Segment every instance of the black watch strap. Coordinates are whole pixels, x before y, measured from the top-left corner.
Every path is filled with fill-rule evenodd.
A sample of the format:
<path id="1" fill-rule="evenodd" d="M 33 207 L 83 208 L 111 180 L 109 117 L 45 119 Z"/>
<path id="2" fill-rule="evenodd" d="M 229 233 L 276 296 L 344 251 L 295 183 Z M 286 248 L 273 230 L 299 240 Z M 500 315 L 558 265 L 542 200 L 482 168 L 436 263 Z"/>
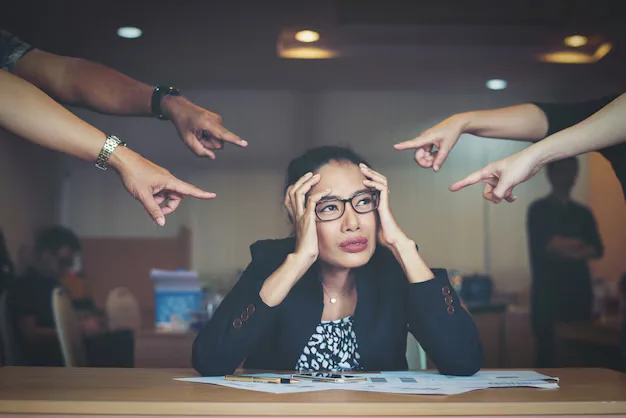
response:
<path id="1" fill-rule="evenodd" d="M 151 106 L 152 114 L 156 116 L 162 120 L 168 120 L 163 114 L 161 108 L 161 102 L 164 97 L 169 95 L 176 96 L 180 96 L 180 90 L 172 86 L 168 86 L 160 85 L 155 88 L 152 95 Z"/>

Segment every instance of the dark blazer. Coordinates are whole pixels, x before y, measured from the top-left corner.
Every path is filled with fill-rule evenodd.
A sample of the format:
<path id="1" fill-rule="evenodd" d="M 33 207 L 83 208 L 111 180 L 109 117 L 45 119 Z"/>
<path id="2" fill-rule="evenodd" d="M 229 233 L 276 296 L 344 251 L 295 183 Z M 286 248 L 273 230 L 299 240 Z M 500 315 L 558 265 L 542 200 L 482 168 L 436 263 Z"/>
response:
<path id="1" fill-rule="evenodd" d="M 362 369 L 370 371 L 407 369 L 406 354 L 407 331 L 411 331 L 442 374 L 471 375 L 480 369 L 483 361 L 483 351 L 476 326 L 467 312 L 460 306 L 458 298 L 448 280 L 446 270 L 434 269 L 435 278 L 426 282 L 414 284 L 409 283 L 401 267 L 391 252 L 380 245 L 369 262 L 355 271 L 358 298 L 354 316 L 354 325 Z M 317 265 L 313 266 L 296 284 L 282 303 L 275 307 L 269 307 L 260 299 L 259 292 L 263 283 L 284 261 L 295 248 L 295 238 L 259 241 L 251 246 L 252 261 L 238 282 L 223 301 L 208 324 L 204 327 L 194 341 L 192 357 L 194 368 L 202 375 L 231 375 L 244 359 L 244 367 L 249 369 L 294 370 L 298 359 L 321 319 L 323 308 L 323 291 L 317 276 Z"/>

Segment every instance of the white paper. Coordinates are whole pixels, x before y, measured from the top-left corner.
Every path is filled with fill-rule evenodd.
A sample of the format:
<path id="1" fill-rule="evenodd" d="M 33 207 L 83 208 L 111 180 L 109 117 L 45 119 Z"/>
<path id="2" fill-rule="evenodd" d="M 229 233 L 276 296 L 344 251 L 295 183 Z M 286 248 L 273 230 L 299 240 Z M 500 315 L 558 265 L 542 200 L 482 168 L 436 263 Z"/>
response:
<path id="1" fill-rule="evenodd" d="M 437 381 L 460 382 L 478 382 L 504 380 L 508 381 L 521 380 L 525 381 L 540 380 L 559 380 L 558 378 L 545 375 L 532 371 L 522 371 L 498 370 L 496 371 L 480 371 L 471 376 L 455 376 L 443 375 L 435 372 L 421 371 L 384 371 L 380 373 L 372 374 L 368 374 L 368 376 L 374 376 L 395 377 L 399 378 L 403 377 L 414 378 L 420 381 Z"/>
<path id="2" fill-rule="evenodd" d="M 435 395 L 453 395 L 477 390 L 480 388 L 469 388 L 449 387 L 421 385 L 409 386 L 384 385 L 367 383 L 368 384 L 361 384 L 357 387 L 342 387 L 341 390 L 361 391 L 385 393 L 404 394 Z"/>
<path id="3" fill-rule="evenodd" d="M 289 384 L 261 383 L 226 380 L 224 376 L 216 377 L 181 378 L 173 379 L 186 382 L 212 384 L 239 389 L 251 390 L 261 392 L 277 394 L 290 393 L 297 393 L 328 390 L 333 389 L 323 385 L 305 382 Z M 291 374 L 253 374 L 256 376 L 290 378 Z"/>
<path id="4" fill-rule="evenodd" d="M 281 384 L 242 382 L 225 380 L 224 376 L 218 377 L 210 377 L 175 379 L 182 381 L 211 384 L 270 393 L 294 393 L 329 390 L 342 390 L 405 394 L 450 395 L 458 394 L 481 389 L 511 387 L 529 387 L 541 389 L 554 389 L 560 387 L 556 382 L 559 378 L 547 376 L 533 371 L 481 371 L 472 376 L 463 377 L 443 375 L 435 372 L 419 371 L 393 371 L 387 372 L 358 374 L 369 379 L 365 382 L 340 383 L 308 382 L 303 381 L 292 384 Z M 290 378 L 292 374 L 253 374 L 258 376 Z"/>

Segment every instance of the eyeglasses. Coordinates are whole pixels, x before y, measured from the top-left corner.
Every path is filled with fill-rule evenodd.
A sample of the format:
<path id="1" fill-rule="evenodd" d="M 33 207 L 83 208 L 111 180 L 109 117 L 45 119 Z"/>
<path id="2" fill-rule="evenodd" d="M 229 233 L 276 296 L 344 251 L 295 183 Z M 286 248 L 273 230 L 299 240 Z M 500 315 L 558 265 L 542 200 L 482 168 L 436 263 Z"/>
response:
<path id="1" fill-rule="evenodd" d="M 323 199 L 316 204 L 315 212 L 317 217 L 320 221 L 332 221 L 341 218 L 345 211 L 345 205 L 349 202 L 353 209 L 360 214 L 364 214 L 375 210 L 378 208 L 380 192 L 376 190 L 358 192 L 350 198 L 346 199 L 333 198 Z"/>

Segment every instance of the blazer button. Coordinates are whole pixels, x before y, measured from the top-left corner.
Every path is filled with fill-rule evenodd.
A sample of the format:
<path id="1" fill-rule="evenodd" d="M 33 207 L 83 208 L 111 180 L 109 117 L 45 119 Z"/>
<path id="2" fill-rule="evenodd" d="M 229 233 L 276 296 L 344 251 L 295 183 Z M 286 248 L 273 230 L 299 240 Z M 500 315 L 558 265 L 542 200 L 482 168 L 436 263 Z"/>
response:
<path id="1" fill-rule="evenodd" d="M 446 296 L 445 296 L 444 300 L 447 305 L 451 305 L 453 301 L 453 300 L 452 296 L 448 295 Z"/>
<path id="2" fill-rule="evenodd" d="M 442 287 L 442 295 L 444 295 L 445 296 L 450 294 L 450 288 L 449 286 L 446 286 Z"/>
<path id="3" fill-rule="evenodd" d="M 240 318 L 241 320 L 245 322 L 246 321 L 250 318 L 249 317 L 248 313 L 244 311 L 241 315 Z"/>
<path id="4" fill-rule="evenodd" d="M 455 310 L 453 306 L 451 305 L 450 304 L 447 308 L 447 310 L 448 314 L 452 315 L 453 314 Z"/>
<path id="5" fill-rule="evenodd" d="M 233 327 L 237 329 L 241 328 L 242 324 L 242 320 L 240 318 L 236 318 L 233 322 Z"/>
<path id="6" fill-rule="evenodd" d="M 246 312 L 250 315 L 254 314 L 256 309 L 254 304 L 249 304 L 246 310 L 248 311 Z"/>

